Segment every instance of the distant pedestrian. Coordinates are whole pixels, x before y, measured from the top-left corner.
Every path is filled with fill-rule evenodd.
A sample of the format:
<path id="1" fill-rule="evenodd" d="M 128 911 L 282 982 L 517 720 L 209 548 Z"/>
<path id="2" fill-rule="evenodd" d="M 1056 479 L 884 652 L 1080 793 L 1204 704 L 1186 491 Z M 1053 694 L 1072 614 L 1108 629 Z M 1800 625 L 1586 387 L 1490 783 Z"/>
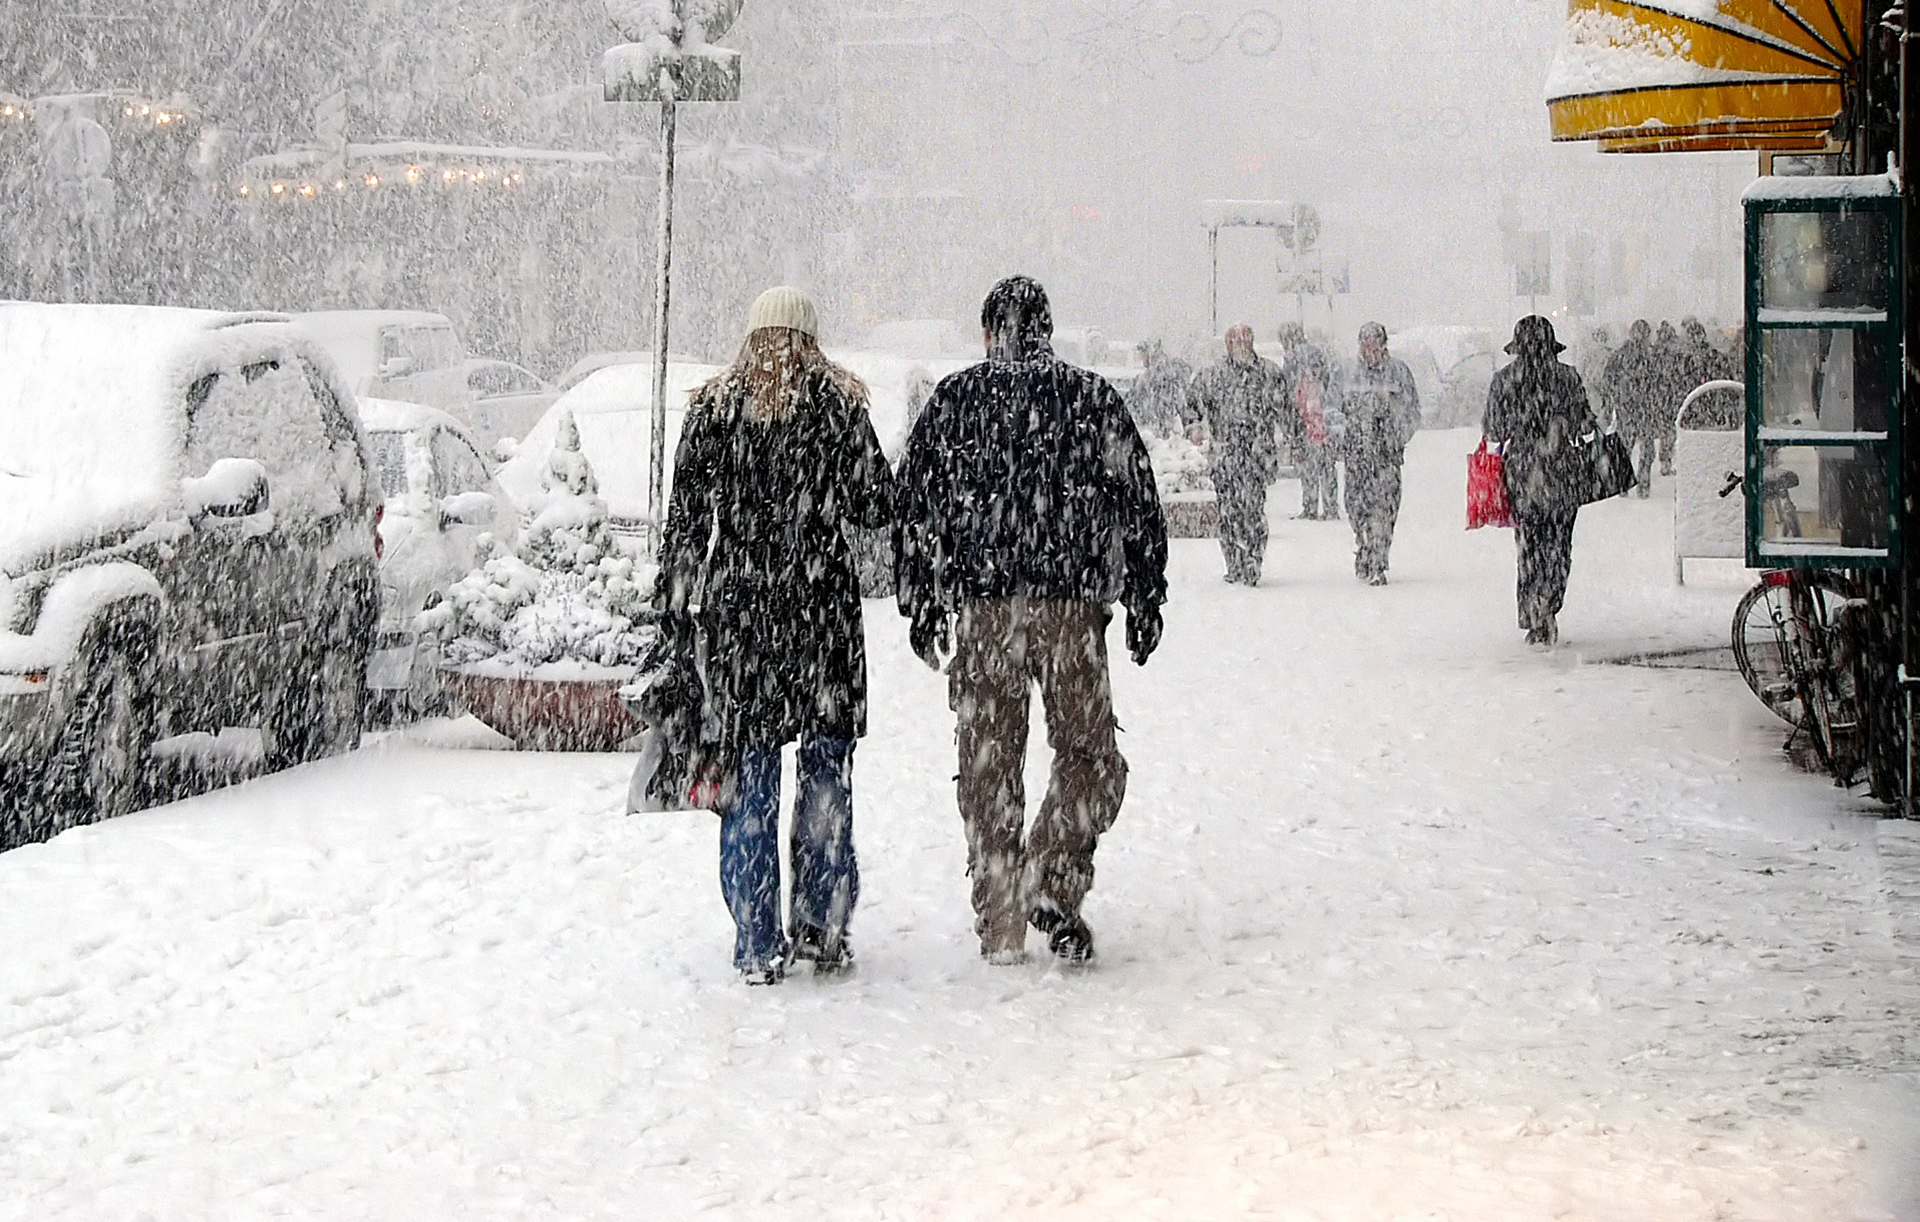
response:
<path id="1" fill-rule="evenodd" d="M 1193 368 L 1187 362 L 1168 354 L 1162 341 L 1141 345 L 1143 372 L 1135 379 L 1127 397 L 1128 406 L 1139 428 L 1164 435 L 1180 432 L 1188 387 L 1193 377 Z"/>
<path id="2" fill-rule="evenodd" d="M 1277 336 L 1285 355 L 1281 370 L 1292 409 L 1288 416 L 1292 454 L 1300 474 L 1302 502 L 1298 518 L 1310 520 L 1337 520 L 1342 516 L 1339 507 L 1339 475 L 1333 434 L 1342 422 L 1331 362 L 1323 350 L 1308 341 L 1304 327 L 1296 322 L 1281 325 Z"/>
<path id="3" fill-rule="evenodd" d="M 1571 565 L 1571 549 L 1576 518 L 1593 476 L 1589 437 L 1598 430 L 1580 374 L 1557 358 L 1563 349 L 1549 320 L 1536 315 L 1520 319 L 1506 351 L 1517 358 L 1494 375 L 1483 424 L 1486 441 L 1503 445 L 1505 481 L 1515 521 L 1518 549 L 1516 597 L 1519 623 L 1532 647 L 1551 648 L 1558 640 L 1557 615 L 1563 604 Z"/>
<path id="4" fill-rule="evenodd" d="M 1368 323 L 1360 329 L 1358 358 L 1344 367 L 1336 391 L 1345 428 L 1339 444 L 1346 467 L 1346 507 L 1356 540 L 1355 574 L 1371 585 L 1386 585 L 1390 551 L 1401 502 L 1405 449 L 1421 425 L 1421 407 L 1414 379 L 1406 364 L 1389 354 L 1386 328 L 1378 323 Z"/>
<path id="5" fill-rule="evenodd" d="M 1256 354 L 1252 327 L 1237 324 L 1226 332 L 1226 357 L 1200 370 L 1189 387 L 1184 415 L 1191 440 L 1208 448 L 1211 474 L 1219 506 L 1219 535 L 1228 583 L 1259 585 L 1268 535 L 1266 516 L 1266 489 L 1278 476 L 1280 434 L 1290 408 L 1280 367 Z"/>
<path id="6" fill-rule="evenodd" d="M 1606 405 L 1623 440 L 1634 454 L 1637 495 L 1643 499 L 1649 496 L 1653 461 L 1660 438 L 1656 403 L 1661 394 L 1660 373 L 1652 341 L 1652 329 L 1646 320 L 1636 320 L 1630 326 L 1627 339 L 1608 361 L 1604 375 Z"/>
<path id="7" fill-rule="evenodd" d="M 1657 443 L 1660 474 L 1667 476 L 1673 475 L 1672 458 L 1676 437 L 1677 413 L 1687 394 L 1700 383 L 1695 379 L 1697 361 L 1671 322 L 1663 320 L 1656 331 L 1653 344 L 1654 390 L 1654 408 L 1650 424 Z"/>
<path id="8" fill-rule="evenodd" d="M 1105 641 L 1115 598 L 1127 608 L 1126 641 L 1134 661 L 1143 666 L 1160 642 L 1167 539 L 1148 453 L 1118 393 L 1101 376 L 1062 363 L 1051 350 L 1052 316 L 1043 287 L 1023 276 L 996 284 L 982 307 L 988 359 L 942 380 L 902 455 L 897 536 L 899 602 L 915 653 L 937 671 L 950 652 L 949 701 L 957 716 L 958 804 L 966 830 L 976 932 L 982 955 L 995 965 L 1021 961 L 1028 923 L 1047 935 L 1050 952 L 1067 963 L 1083 963 L 1093 956 L 1093 936 L 1080 910 L 1094 877 L 1094 848 L 1118 817 L 1128 768 L 1118 749 Z M 1039 684 L 1053 759 L 1047 795 L 1027 828 L 1023 782 L 1031 689 Z"/>
<path id="9" fill-rule="evenodd" d="M 706 675 L 721 740 L 739 757 L 734 796 L 719 812 L 721 889 L 736 925 L 734 964 L 750 984 L 776 984 L 792 959 L 812 959 L 817 971 L 836 971 L 851 962 L 846 930 L 860 890 L 852 831 L 852 766 L 855 741 L 866 733 L 866 670 L 860 592 L 847 540 L 848 528 L 884 526 L 891 519 L 893 479 L 869 418 L 867 387 L 819 351 L 817 310 L 808 296 L 789 287 L 763 293 L 750 309 L 747 339 L 733 365 L 696 390 L 689 405 L 675 461 L 670 507 L 662 541 L 661 582 L 667 614 L 700 622 L 707 645 Z M 798 782 L 790 844 L 793 879 L 790 926 L 782 931 L 778 815 L 782 746 L 798 740 Z"/>
<path id="10" fill-rule="evenodd" d="M 1615 350 L 1611 341 L 1611 333 L 1607 327 L 1596 327 L 1590 332 L 1587 343 L 1579 356 L 1578 371 L 1594 414 L 1604 424 L 1614 424 L 1614 418 L 1606 401 L 1605 386 L 1605 369 Z"/>

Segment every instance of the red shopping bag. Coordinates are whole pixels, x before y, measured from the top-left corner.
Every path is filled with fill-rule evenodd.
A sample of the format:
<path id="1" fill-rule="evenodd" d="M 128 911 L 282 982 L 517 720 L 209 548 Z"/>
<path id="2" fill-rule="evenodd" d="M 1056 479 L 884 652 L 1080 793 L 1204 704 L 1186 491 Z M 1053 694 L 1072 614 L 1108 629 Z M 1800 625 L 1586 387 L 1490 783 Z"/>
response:
<path id="1" fill-rule="evenodd" d="M 1468 455 L 1467 510 L 1467 529 L 1472 530 L 1487 526 L 1512 527 L 1514 523 L 1504 478 L 1503 457 L 1499 451 L 1489 451 L 1484 437 L 1478 449 Z"/>

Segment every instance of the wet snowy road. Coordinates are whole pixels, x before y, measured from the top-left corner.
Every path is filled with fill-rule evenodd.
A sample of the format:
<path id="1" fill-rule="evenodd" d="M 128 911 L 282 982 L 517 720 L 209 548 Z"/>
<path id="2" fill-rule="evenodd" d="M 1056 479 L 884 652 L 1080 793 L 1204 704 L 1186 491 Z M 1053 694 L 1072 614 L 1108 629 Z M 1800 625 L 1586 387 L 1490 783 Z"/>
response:
<path id="1" fill-rule="evenodd" d="M 1210 544 L 1176 544 L 1167 644 L 1149 668 L 1115 675 L 1131 789 L 1087 908 L 1103 957 L 1090 973 L 982 966 L 970 936 L 944 684 L 908 654 L 903 622 L 870 603 L 875 731 L 858 756 L 856 796 L 864 891 L 852 978 L 751 991 L 733 982 L 708 816 L 621 817 L 627 760 L 448 750 L 397 741 L 0 855 L 0 1217 L 519 1217 L 1544 1219 L 1915 1218 L 1916 1195 L 1920 862 L 1912 835 L 1779 757 L 1780 730 L 1732 674 L 1590 665 L 1596 657 L 1718 641 L 1740 591 L 1737 577 L 1673 588 L 1661 502 L 1615 501 L 1583 516 L 1560 654 L 1529 654 L 1513 626 L 1509 536 L 1460 532 L 1465 434 L 1420 437 L 1390 586 L 1359 586 L 1342 525 L 1292 522 L 1293 484 L 1277 489 L 1267 587 L 1225 587 Z"/>

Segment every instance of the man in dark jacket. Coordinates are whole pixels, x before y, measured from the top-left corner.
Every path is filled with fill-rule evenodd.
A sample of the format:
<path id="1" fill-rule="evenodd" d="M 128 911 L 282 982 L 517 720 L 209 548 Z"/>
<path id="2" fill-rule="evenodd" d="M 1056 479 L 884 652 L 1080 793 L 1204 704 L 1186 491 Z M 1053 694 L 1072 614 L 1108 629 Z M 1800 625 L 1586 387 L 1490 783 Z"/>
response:
<path id="1" fill-rule="evenodd" d="M 1504 445 L 1504 474 L 1518 536 L 1517 600 L 1520 626 L 1526 630 L 1529 645 L 1550 649 L 1558 640 L 1557 615 L 1562 606 L 1571 565 L 1571 547 L 1576 517 L 1593 477 L 1587 439 L 1597 428 L 1579 373 L 1556 358 L 1565 347 L 1557 342 L 1551 322 L 1542 316 L 1521 318 L 1506 351 L 1518 359 L 1494 374 L 1483 428 L 1488 441 Z"/>
<path id="2" fill-rule="evenodd" d="M 1051 952 L 1066 962 L 1083 962 L 1092 956 L 1093 940 L 1079 909 L 1092 880 L 1097 839 L 1113 825 L 1124 796 L 1127 765 L 1118 751 L 1106 652 L 1110 605 L 1118 597 L 1127 608 L 1126 641 L 1135 662 L 1143 665 L 1159 643 L 1168 546 L 1148 453 L 1119 395 L 1103 378 L 1060 361 L 1051 350 L 1052 319 L 1044 289 L 1024 276 L 996 284 L 982 307 L 989 359 L 944 379 L 911 435 L 898 471 L 897 573 L 901 611 L 911 619 L 911 646 L 936 671 L 950 649 L 949 695 L 958 719 L 958 802 L 968 840 L 973 905 L 982 954 L 995 964 L 1020 961 L 1028 922 L 1048 935 Z M 1040 683 L 1053 759 L 1049 789 L 1030 830 L 1026 828 L 1023 776 L 1031 685 Z"/>
<path id="3" fill-rule="evenodd" d="M 1226 356 L 1199 371 L 1190 384 L 1182 415 L 1195 445 L 1209 445 L 1210 471 L 1219 507 L 1219 534 L 1228 582 L 1258 586 L 1267 540 L 1266 491 L 1278 472 L 1280 431 L 1290 408 L 1279 366 L 1256 355 L 1252 327 L 1238 324 L 1226 332 Z"/>
<path id="4" fill-rule="evenodd" d="M 1613 414 L 1621 438 L 1636 455 L 1635 464 L 1637 494 L 1643 498 L 1649 496 L 1653 456 L 1660 436 L 1656 418 L 1656 403 L 1660 395 L 1660 374 L 1647 320 L 1641 319 L 1631 323 L 1628 338 L 1607 362 L 1604 376 L 1606 405 Z"/>
<path id="5" fill-rule="evenodd" d="M 1651 425 L 1652 436 L 1656 439 L 1661 475 L 1671 477 L 1673 449 L 1676 440 L 1677 412 L 1686 395 L 1700 383 L 1696 379 L 1697 361 L 1682 339 L 1679 332 L 1670 321 L 1663 320 L 1656 331 L 1653 344 L 1654 384 L 1655 391 Z"/>
<path id="6" fill-rule="evenodd" d="M 1406 448 L 1421 424 L 1421 409 L 1416 384 L 1407 365 L 1389 354 L 1387 328 L 1375 321 L 1360 328 L 1358 358 L 1343 370 L 1336 391 L 1344 426 L 1341 449 L 1346 462 L 1348 515 L 1356 538 L 1355 574 L 1371 585 L 1385 585 L 1390 551 L 1402 497 L 1402 470 Z"/>

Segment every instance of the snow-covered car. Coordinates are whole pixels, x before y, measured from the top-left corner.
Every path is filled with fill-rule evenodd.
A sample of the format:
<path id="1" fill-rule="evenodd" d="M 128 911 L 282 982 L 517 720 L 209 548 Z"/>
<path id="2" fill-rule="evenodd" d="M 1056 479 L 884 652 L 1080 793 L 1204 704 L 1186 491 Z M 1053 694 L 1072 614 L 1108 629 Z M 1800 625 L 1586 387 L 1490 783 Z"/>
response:
<path id="1" fill-rule="evenodd" d="M 556 384 L 558 392 L 563 393 L 571 389 L 599 370 L 617 365 L 651 364 L 651 352 L 643 350 L 596 351 L 582 357 L 566 370 Z M 699 363 L 694 356 L 669 351 L 669 366 L 677 363 L 694 364 Z"/>
<path id="2" fill-rule="evenodd" d="M 473 359 L 466 363 L 466 381 L 471 400 L 472 437 L 483 447 L 490 447 L 503 438 L 521 438 L 541 417 L 559 394 L 558 390 L 536 374 L 514 363 L 493 359 Z"/>
<path id="3" fill-rule="evenodd" d="M 329 352 L 354 395 L 364 398 L 382 398 L 419 403 L 445 410 L 463 422 L 471 419 L 473 396 L 468 384 L 468 358 L 464 345 L 449 318 L 436 313 L 393 310 L 341 310 L 295 314 L 295 322 Z"/>
<path id="4" fill-rule="evenodd" d="M 367 443 L 332 360 L 285 317 L 142 307 L 0 303 L 0 806 L 9 840 L 37 838 L 138 805 L 154 741 L 164 736 L 258 725 L 270 765 L 279 767 L 356 745 L 377 599 L 375 533 L 380 502 Z"/>
<path id="5" fill-rule="evenodd" d="M 1448 428 L 1478 425 L 1484 413 L 1488 391 L 1498 361 L 1496 355 L 1499 345 L 1490 329 L 1466 326 L 1441 325 L 1410 328 L 1392 333 L 1389 346 L 1394 355 L 1407 362 L 1421 397 L 1425 427 Z"/>
<path id="6" fill-rule="evenodd" d="M 523 514 L 542 491 L 542 477 L 558 434 L 561 415 L 571 413 L 578 427 L 582 450 L 596 475 L 599 490 L 618 533 L 630 535 L 645 529 L 649 506 L 648 482 L 654 373 L 651 362 L 611 364 L 597 370 L 560 396 L 519 444 L 517 454 L 498 469 L 498 480 Z M 668 361 L 667 488 L 670 492 L 672 463 L 691 392 L 720 371 L 718 366 Z"/>
<path id="7" fill-rule="evenodd" d="M 358 404 L 378 473 L 385 508 L 380 527 L 380 616 L 368 673 L 368 689 L 385 717 L 417 715 L 433 710 L 440 700 L 430 649 L 423 649 L 415 621 L 420 611 L 443 596 L 448 588 L 487 558 L 482 536 L 489 534 L 510 547 L 518 533 L 518 510 L 494 477 L 474 438 L 449 414 L 423 405 L 365 398 Z"/>

